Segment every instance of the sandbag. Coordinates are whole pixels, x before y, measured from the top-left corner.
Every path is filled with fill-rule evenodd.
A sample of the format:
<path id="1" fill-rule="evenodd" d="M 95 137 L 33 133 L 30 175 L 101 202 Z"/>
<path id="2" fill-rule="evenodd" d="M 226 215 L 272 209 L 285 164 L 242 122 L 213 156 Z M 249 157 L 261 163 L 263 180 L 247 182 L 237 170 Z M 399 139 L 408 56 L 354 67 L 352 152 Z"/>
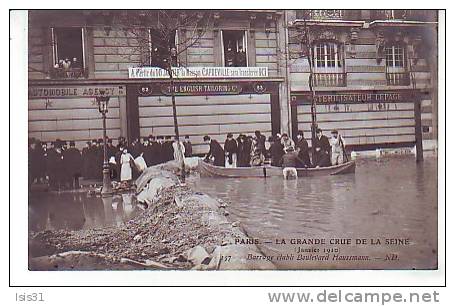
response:
<path id="1" fill-rule="evenodd" d="M 134 162 L 139 172 L 143 172 L 147 167 L 147 165 L 142 155 L 141 155 L 134 159 Z"/>

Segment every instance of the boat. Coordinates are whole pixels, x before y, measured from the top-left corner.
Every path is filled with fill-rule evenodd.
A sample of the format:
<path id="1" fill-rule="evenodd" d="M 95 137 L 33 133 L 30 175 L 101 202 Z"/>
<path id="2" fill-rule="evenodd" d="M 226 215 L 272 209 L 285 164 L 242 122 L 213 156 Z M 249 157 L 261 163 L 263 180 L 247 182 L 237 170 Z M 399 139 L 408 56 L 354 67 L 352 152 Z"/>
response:
<path id="1" fill-rule="evenodd" d="M 268 165 L 262 166 L 246 167 L 228 168 L 217 166 L 215 166 L 200 159 L 198 166 L 201 177 L 214 177 L 237 178 L 259 178 L 283 176 L 282 168 Z M 328 167 L 310 168 L 297 168 L 298 177 L 326 176 L 327 175 L 338 175 L 351 173 L 355 173 L 355 161 L 348 161 L 348 162 L 338 165 Z"/>

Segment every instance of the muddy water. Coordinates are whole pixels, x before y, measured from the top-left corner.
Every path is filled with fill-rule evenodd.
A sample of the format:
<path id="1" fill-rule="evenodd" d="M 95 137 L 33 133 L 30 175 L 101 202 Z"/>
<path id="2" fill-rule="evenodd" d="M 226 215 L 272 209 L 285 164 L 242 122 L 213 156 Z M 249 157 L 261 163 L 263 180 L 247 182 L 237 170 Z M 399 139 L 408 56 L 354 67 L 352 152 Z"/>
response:
<path id="1" fill-rule="evenodd" d="M 280 178 L 254 179 L 195 179 L 191 183 L 195 189 L 228 201 L 232 219 L 239 220 L 249 236 L 258 239 L 260 249 L 282 269 L 328 268 L 341 269 L 431 269 L 437 267 L 437 161 L 435 157 L 427 157 L 423 163 L 417 165 L 413 157 L 409 156 L 358 160 L 355 174 L 309 178 L 286 181 Z M 443 209 L 443 202 L 439 209 Z"/>
<path id="2" fill-rule="evenodd" d="M 29 194 L 29 231 L 36 231 L 52 229 L 78 230 L 112 226 L 117 226 L 131 219 L 142 211 L 137 204 L 133 195 L 129 194 L 116 195 L 113 197 L 106 198 L 87 196 L 87 193 L 79 193 L 63 192 L 59 194 L 43 192 L 38 192 Z"/>

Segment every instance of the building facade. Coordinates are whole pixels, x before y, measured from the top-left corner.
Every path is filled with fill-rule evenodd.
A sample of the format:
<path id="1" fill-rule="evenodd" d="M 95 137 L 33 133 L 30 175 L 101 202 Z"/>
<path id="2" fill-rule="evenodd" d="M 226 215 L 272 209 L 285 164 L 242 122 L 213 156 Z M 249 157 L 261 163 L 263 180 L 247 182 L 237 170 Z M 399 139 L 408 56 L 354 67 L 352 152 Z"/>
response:
<path id="1" fill-rule="evenodd" d="M 240 10 L 204 11 L 196 17 L 195 26 L 178 28 L 172 35 L 177 51 L 174 86 L 170 88 L 170 80 L 153 62 L 155 24 L 143 21 L 142 36 L 118 20 L 141 18 L 141 11 L 29 11 L 29 136 L 45 141 L 74 140 L 80 148 L 87 140 L 102 138 L 102 120 L 96 104 L 96 96 L 110 95 L 106 134 L 111 138 L 123 136 L 131 140 L 138 137 L 174 135 L 171 95 L 175 95 L 180 135 L 189 135 L 196 154 L 205 152 L 201 137 L 207 134 L 220 141 L 224 140 L 228 132 L 251 134 L 258 130 L 267 135 L 286 132 L 294 135 L 299 128 L 308 132 L 311 121 L 310 107 L 311 95 L 309 84 L 310 67 L 306 55 L 309 45 L 314 62 L 313 80 L 319 126 L 325 130 L 336 128 L 345 136 L 347 144 L 353 146 L 380 146 L 410 144 L 416 141 L 416 127 L 420 122 L 424 138 L 437 139 L 437 50 L 436 33 L 437 11 L 404 11 L 286 10 Z M 308 32 L 308 44 L 302 44 L 302 34 Z M 182 11 L 182 19 L 193 13 Z"/>
<path id="2" fill-rule="evenodd" d="M 425 10 L 311 10 L 289 12 L 290 26 L 290 81 L 292 130 L 307 129 L 311 121 L 311 94 L 308 82 L 310 71 L 307 56 L 313 60 L 313 84 L 316 102 L 318 126 L 324 130 L 339 129 L 349 146 L 382 147 L 415 143 L 417 134 L 421 131 L 424 139 L 437 139 L 437 12 Z M 306 42 L 302 48 L 302 33 L 307 29 Z"/>

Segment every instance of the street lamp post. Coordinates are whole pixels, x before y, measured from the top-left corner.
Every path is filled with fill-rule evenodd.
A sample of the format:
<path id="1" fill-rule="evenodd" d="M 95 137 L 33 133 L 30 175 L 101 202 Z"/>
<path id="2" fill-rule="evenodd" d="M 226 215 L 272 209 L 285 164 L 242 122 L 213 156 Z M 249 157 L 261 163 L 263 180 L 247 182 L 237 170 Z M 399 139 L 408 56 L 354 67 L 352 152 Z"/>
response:
<path id="1" fill-rule="evenodd" d="M 111 181 L 110 176 L 110 172 L 107 157 L 106 120 L 106 115 L 108 111 L 108 105 L 110 98 L 109 96 L 105 96 L 105 91 L 99 90 L 101 95 L 96 97 L 96 100 L 98 105 L 99 111 L 102 115 L 103 123 L 103 157 L 104 155 L 103 162 L 103 187 L 101 193 L 102 196 L 108 196 L 112 194 Z"/>

